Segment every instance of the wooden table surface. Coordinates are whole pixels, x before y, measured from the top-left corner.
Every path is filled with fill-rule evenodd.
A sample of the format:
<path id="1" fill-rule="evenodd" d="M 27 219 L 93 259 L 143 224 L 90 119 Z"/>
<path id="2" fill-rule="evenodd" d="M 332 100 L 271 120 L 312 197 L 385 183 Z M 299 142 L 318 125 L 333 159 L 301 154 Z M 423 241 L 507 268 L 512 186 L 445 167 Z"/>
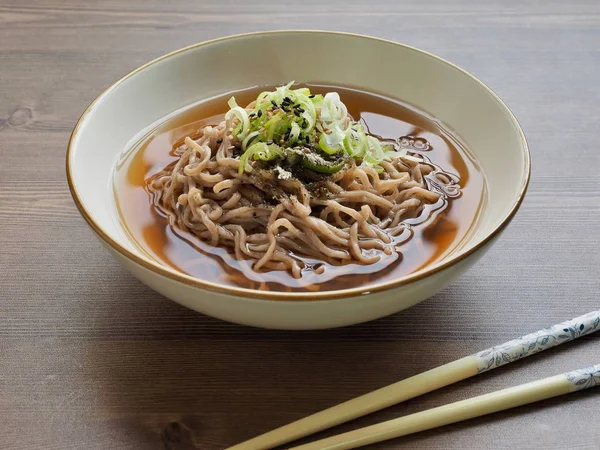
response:
<path id="1" fill-rule="evenodd" d="M 219 449 L 334 404 L 516 336 L 599 308 L 600 275 L 600 3 L 593 0 L 546 0 L 482 2 L 478 0 L 397 1 L 393 0 L 288 2 L 204 0 L 150 1 L 0 0 L 0 449 Z M 109 84 L 138 65 L 176 48 L 227 34 L 281 28 L 334 29 L 378 36 L 417 46 L 455 62 L 482 79 L 505 100 L 522 123 L 532 150 L 533 174 L 530 190 L 519 213 L 497 244 L 477 266 L 442 293 L 409 310 L 372 323 L 324 332 L 273 332 L 232 325 L 189 311 L 146 288 L 111 258 L 77 212 L 67 188 L 63 164 L 69 132 L 88 103 Z M 379 449 L 600 449 L 600 392 L 600 388 L 374 446 Z M 349 429 L 600 362 L 600 335 L 587 338 L 389 409 L 335 430 Z"/>

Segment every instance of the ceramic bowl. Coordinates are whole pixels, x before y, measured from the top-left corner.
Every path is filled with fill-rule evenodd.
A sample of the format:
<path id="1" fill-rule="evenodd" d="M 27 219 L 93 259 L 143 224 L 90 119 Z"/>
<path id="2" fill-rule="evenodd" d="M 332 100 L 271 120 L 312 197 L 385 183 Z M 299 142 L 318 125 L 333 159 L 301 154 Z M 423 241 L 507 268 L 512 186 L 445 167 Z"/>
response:
<path id="1" fill-rule="evenodd" d="M 153 289 L 188 308 L 231 322 L 274 329 L 318 329 L 343 326 L 372 320 L 400 311 L 426 299 L 442 289 L 473 265 L 491 246 L 516 213 L 522 201 L 529 181 L 530 161 L 525 137 L 514 116 L 503 102 L 484 84 L 460 68 L 431 54 L 397 43 L 360 35 L 315 31 L 279 31 L 232 36 L 190 46 L 159 58 L 133 71 L 104 91 L 85 111 L 74 128 L 67 150 L 67 176 L 73 197 L 82 215 L 116 259 L 136 277 Z M 117 156 L 132 145 L 132 139 L 149 126 L 175 111 L 203 99 L 252 86 L 282 84 L 290 80 L 322 82 L 326 84 L 354 86 L 405 101 L 436 117 L 465 142 L 481 165 L 487 181 L 487 204 L 473 231 L 458 250 L 438 262 L 410 275 L 367 287 L 327 292 L 293 293 L 265 292 L 231 287 L 199 280 L 176 271 L 145 256 L 128 237 L 117 216 L 110 182 Z"/>

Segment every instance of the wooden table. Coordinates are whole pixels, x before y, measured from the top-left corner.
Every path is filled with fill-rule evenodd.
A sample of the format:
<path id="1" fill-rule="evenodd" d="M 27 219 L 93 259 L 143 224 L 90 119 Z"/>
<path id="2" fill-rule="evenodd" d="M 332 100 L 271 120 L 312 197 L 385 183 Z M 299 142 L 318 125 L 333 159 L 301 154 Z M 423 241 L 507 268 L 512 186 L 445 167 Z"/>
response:
<path id="1" fill-rule="evenodd" d="M 220 0 L 148 1 L 4 0 L 0 1 L 0 449 L 219 449 L 368 391 L 514 337 L 599 308 L 600 228 L 600 2 L 550 0 L 481 2 L 477 0 L 395 2 L 382 0 L 354 3 L 339 0 L 299 2 L 228 2 Z M 74 206 L 65 182 L 64 159 L 69 132 L 88 103 L 114 80 L 144 62 L 182 46 L 227 34 L 289 27 L 332 29 L 375 35 L 421 47 L 461 65 L 492 87 L 512 108 L 530 140 L 534 175 L 524 205 L 499 242 L 476 267 L 445 291 L 416 307 L 374 323 L 324 332 L 273 332 L 231 325 L 189 311 L 151 291 L 125 272 L 103 249 Z M 534 449 L 600 449 L 600 389 L 596 389 L 374 446 L 381 449 Z M 592 336 L 340 427 L 337 432 L 600 362 L 600 335 Z"/>

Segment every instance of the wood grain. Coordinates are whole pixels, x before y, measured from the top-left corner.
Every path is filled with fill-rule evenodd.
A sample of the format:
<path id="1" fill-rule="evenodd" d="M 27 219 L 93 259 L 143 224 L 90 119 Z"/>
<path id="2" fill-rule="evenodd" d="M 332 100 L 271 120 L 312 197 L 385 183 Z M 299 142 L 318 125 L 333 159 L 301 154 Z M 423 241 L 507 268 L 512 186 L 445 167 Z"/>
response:
<path id="1" fill-rule="evenodd" d="M 600 228 L 600 113 L 600 3 L 589 0 L 476 1 L 464 0 L 344 2 L 340 0 L 296 2 L 184 0 L 178 2 L 146 1 L 4 0 L 0 2 L 0 362 L 0 449 L 220 449 L 328 406 L 522 334 L 599 308 Z M 65 148 L 72 126 L 90 101 L 118 77 L 151 58 L 192 43 L 233 33 L 282 28 L 315 28 L 357 32 L 405 42 L 448 58 L 483 79 L 510 105 L 525 129 L 532 151 L 533 177 L 529 194 L 515 220 L 482 262 L 445 291 L 417 307 L 375 322 L 339 330 L 303 333 L 256 330 L 228 324 L 188 311 L 154 293 L 131 277 L 107 254 L 79 216 L 69 196 L 64 175 Z M 599 393 L 593 390 L 374 446 L 379 449 L 532 449 L 600 449 Z M 600 335 L 590 337 L 397 406 L 328 432 L 338 432 L 594 363 L 600 362 Z"/>

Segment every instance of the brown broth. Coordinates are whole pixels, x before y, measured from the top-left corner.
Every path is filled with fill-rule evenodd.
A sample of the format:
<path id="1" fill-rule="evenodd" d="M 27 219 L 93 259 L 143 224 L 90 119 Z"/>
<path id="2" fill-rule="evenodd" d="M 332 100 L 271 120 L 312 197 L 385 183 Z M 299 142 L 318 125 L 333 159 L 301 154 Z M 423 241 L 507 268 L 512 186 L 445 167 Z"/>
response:
<path id="1" fill-rule="evenodd" d="M 430 145 L 430 149 L 424 152 L 437 166 L 460 177 L 461 196 L 450 200 L 448 207 L 438 214 L 434 212 L 428 220 L 413 228 L 414 236 L 399 247 L 400 252 L 386 257 L 372 265 L 348 264 L 341 266 L 326 265 L 324 274 L 308 273 L 298 280 L 286 272 L 274 271 L 257 273 L 251 267 L 251 261 L 239 261 L 224 248 L 213 247 L 192 236 L 170 228 L 165 218 L 156 211 L 145 188 L 145 180 L 177 159 L 171 152 L 173 144 L 187 135 L 195 134 L 202 126 L 219 123 L 228 109 L 227 102 L 230 94 L 194 105 L 165 120 L 141 138 L 118 164 L 114 180 L 115 197 L 121 220 L 138 247 L 151 258 L 174 269 L 201 279 L 244 288 L 280 291 L 325 291 L 363 286 L 404 276 L 437 262 L 458 248 L 477 220 L 485 199 L 485 183 L 483 174 L 469 152 L 435 120 L 399 101 L 353 89 L 309 84 L 312 93 L 338 92 L 353 118 L 364 122 L 370 133 L 387 138 L 403 136 L 425 139 Z M 236 99 L 240 105 L 249 104 L 265 87 L 235 92 Z"/>

